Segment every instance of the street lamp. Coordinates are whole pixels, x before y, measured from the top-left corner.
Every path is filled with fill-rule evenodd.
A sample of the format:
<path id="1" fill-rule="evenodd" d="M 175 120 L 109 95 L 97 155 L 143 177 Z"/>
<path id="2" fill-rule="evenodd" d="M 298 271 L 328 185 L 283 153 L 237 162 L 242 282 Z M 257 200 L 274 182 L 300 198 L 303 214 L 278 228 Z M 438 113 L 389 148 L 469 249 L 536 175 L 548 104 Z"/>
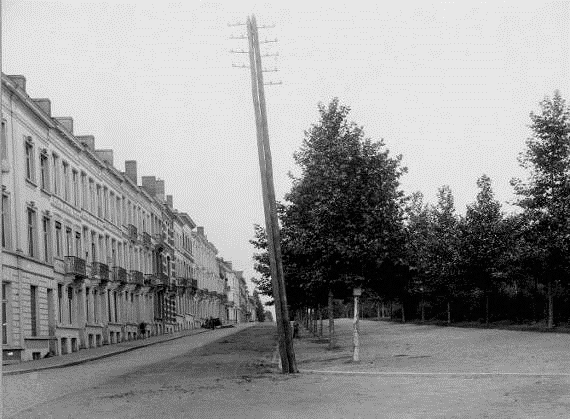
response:
<path id="1" fill-rule="evenodd" d="M 359 355 L 359 325 L 358 306 L 359 298 L 362 294 L 362 290 L 360 287 L 356 287 L 353 289 L 354 303 L 354 309 L 353 332 L 353 361 L 357 362 L 360 360 Z"/>

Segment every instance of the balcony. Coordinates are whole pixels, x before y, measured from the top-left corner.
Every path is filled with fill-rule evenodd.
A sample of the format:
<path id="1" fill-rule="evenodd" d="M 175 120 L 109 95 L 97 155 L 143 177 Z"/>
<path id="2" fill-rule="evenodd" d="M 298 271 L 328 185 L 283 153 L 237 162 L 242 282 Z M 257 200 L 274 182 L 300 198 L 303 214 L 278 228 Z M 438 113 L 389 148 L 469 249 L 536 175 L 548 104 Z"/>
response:
<path id="1" fill-rule="evenodd" d="M 144 284 L 144 277 L 143 273 L 139 271 L 131 270 L 130 273 L 131 279 L 131 283 L 133 283 L 138 286 L 143 286 Z"/>
<path id="2" fill-rule="evenodd" d="M 165 243 L 165 234 L 163 233 L 158 233 L 160 234 L 156 234 L 154 237 L 156 244 L 157 247 L 163 247 Z"/>
<path id="3" fill-rule="evenodd" d="M 108 265 L 105 264 L 100 262 L 93 262 L 91 266 L 91 275 L 93 279 L 97 279 L 101 281 L 103 283 L 105 283 L 109 281 L 109 269 Z"/>
<path id="4" fill-rule="evenodd" d="M 73 276 L 76 279 L 84 279 L 86 276 L 86 264 L 85 260 L 75 256 L 65 256 L 64 260 L 65 264 L 65 274 Z"/>
<path id="5" fill-rule="evenodd" d="M 151 246 L 151 237 L 149 233 L 143 231 L 142 236 L 143 245 L 149 247 Z"/>
<path id="6" fill-rule="evenodd" d="M 156 276 L 153 274 L 145 274 L 144 277 L 144 285 L 147 286 L 156 286 L 158 281 L 157 280 Z"/>
<path id="7" fill-rule="evenodd" d="M 127 234 L 130 241 L 136 242 L 138 238 L 137 229 L 137 227 L 131 224 L 130 223 L 127 227 Z"/>
<path id="8" fill-rule="evenodd" d="M 122 284 L 126 284 L 128 280 L 127 277 L 127 273 L 126 269 L 117 266 L 113 268 L 114 273 L 113 277 L 114 281 L 119 283 Z"/>

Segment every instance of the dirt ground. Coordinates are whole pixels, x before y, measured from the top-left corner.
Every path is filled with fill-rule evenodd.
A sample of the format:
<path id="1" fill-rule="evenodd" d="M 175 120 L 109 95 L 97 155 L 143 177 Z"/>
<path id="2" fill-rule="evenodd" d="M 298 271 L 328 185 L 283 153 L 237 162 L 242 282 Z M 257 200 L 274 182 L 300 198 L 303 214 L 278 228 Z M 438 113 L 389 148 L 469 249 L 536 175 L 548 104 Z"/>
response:
<path id="1" fill-rule="evenodd" d="M 23 418 L 344 418 L 570 418 L 570 335 L 446 328 L 366 321 L 361 323 L 361 363 L 351 361 L 351 321 L 339 319 L 336 326 L 339 347 L 331 351 L 326 349 L 326 340 L 313 337 L 304 332 L 295 342 L 295 350 L 301 374 L 285 375 L 276 372 L 276 341 L 274 325 L 260 324 L 181 355 L 133 370 L 87 390 L 83 390 L 43 404 L 16 417 Z"/>

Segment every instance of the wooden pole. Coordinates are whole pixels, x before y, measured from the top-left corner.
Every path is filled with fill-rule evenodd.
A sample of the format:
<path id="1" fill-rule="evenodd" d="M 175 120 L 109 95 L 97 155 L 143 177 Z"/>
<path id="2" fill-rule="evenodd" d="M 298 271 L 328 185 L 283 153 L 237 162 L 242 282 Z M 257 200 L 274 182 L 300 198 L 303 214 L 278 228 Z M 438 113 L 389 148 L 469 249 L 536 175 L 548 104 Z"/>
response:
<path id="1" fill-rule="evenodd" d="M 2 8 L 2 0 L 0 0 L 0 121 L 2 121 L 2 102 L 3 104 L 2 95 L 2 82 L 1 78 L 2 74 Z M 3 408 L 3 395 L 2 362 L 0 362 L 0 417 L 2 416 Z M 3 278 L 3 261 L 2 248 L 0 245 L 0 285 L 2 284 Z M 3 175 L 0 167 L 0 184 L 4 183 L 3 182 Z M 3 295 L 2 289 L 0 286 L 0 300 L 3 300 L 4 296 Z M 6 156 L 1 155 L 1 146 L 0 148 L 0 161 L 1 163 Z M 0 325 L 3 324 L 2 312 L 0 309 Z M 1 222 L 0 225 L 0 235 L 3 235 L 2 229 Z M 0 211 L 3 211 L 1 200 L 0 202 Z M 7 137 L 3 140 L 7 141 Z"/>
<path id="2" fill-rule="evenodd" d="M 281 253 L 280 237 L 277 214 L 273 179 L 272 164 L 269 142 L 266 105 L 265 101 L 264 88 L 256 20 L 254 14 L 247 21 L 249 48 L 249 53 L 252 81 L 252 91 L 257 131 L 258 155 L 259 159 L 264 209 L 273 292 L 275 303 L 276 318 L 281 362 L 283 373 L 298 373 L 293 346 L 292 336 L 289 324 L 289 316 L 284 281 Z"/>

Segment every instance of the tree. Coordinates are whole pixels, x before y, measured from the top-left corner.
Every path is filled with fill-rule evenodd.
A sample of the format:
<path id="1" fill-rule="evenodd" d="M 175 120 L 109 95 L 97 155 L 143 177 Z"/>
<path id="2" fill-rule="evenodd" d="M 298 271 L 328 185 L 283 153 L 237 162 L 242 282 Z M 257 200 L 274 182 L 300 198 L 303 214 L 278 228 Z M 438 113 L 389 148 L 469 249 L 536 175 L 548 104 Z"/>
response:
<path id="1" fill-rule="evenodd" d="M 485 323 L 489 324 L 489 295 L 497 280 L 501 277 L 499 262 L 504 251 L 502 229 L 502 221 L 501 206 L 499 202 L 495 200 L 491 185 L 491 180 L 487 175 L 482 175 L 477 182 L 479 190 L 474 204 L 468 206 L 465 219 L 465 233 L 462 247 L 463 251 L 463 259 L 467 273 L 472 282 L 482 289 L 485 300 Z"/>
<path id="2" fill-rule="evenodd" d="M 264 317 L 265 321 L 271 322 L 275 321 L 273 319 L 273 315 L 271 311 L 267 310 L 266 310 L 264 314 Z"/>
<path id="3" fill-rule="evenodd" d="M 265 320 L 265 313 L 263 304 L 261 301 L 259 294 L 257 290 L 253 290 L 253 297 L 255 306 L 255 310 L 257 319 L 257 321 L 262 322 L 266 321 Z"/>
<path id="4" fill-rule="evenodd" d="M 526 140 L 526 151 L 520 155 L 519 160 L 522 167 L 530 171 L 530 178 L 525 182 L 514 178 L 512 183 L 519 198 L 518 204 L 522 209 L 529 225 L 528 234 L 533 237 L 536 258 L 539 263 L 541 279 L 546 281 L 548 291 L 548 327 L 553 327 L 553 298 L 552 294 L 553 284 L 562 283 L 567 277 L 568 268 L 569 230 L 567 221 L 570 215 L 570 180 L 568 174 L 568 169 L 570 162 L 570 111 L 557 90 L 552 99 L 546 97 L 540 104 L 541 110 L 540 114 L 530 113 L 532 136 Z"/>
<path id="5" fill-rule="evenodd" d="M 368 285 L 378 280 L 379 266 L 402 241 L 402 206 L 403 193 L 399 189 L 399 178 L 406 170 L 400 166 L 401 156 L 391 158 L 382 141 L 374 142 L 364 137 L 363 129 L 347 119 L 349 108 L 340 104 L 335 97 L 327 107 L 319 105 L 320 121 L 308 130 L 300 150 L 293 156 L 301 171 L 301 176 L 293 179 L 293 187 L 286 197 L 287 203 L 282 218 L 283 230 L 288 229 L 291 240 L 291 251 L 299 268 L 297 278 L 315 294 L 328 293 L 331 346 L 334 338 L 334 320 L 331 312 L 333 296 L 346 297 L 353 287 Z"/>
<path id="6" fill-rule="evenodd" d="M 254 231 L 255 237 L 249 242 L 259 251 L 253 254 L 254 268 L 261 276 L 260 278 L 254 278 L 252 280 L 261 294 L 271 298 L 273 297 L 273 293 L 270 270 L 269 263 L 269 256 L 267 248 L 267 237 L 264 228 L 257 224 L 254 224 Z"/>
<path id="7" fill-rule="evenodd" d="M 459 280 L 459 270 L 458 266 L 459 258 L 458 252 L 459 242 L 459 219 L 455 213 L 454 200 L 452 192 L 449 186 L 445 185 L 438 189 L 438 200 L 436 205 L 423 211 L 428 213 L 422 216 L 425 220 L 420 226 L 423 232 L 423 239 L 419 244 L 417 252 L 422 255 L 422 261 L 423 287 L 427 288 L 427 292 L 444 299 L 447 310 L 447 322 L 451 324 L 451 304 L 460 291 Z"/>

